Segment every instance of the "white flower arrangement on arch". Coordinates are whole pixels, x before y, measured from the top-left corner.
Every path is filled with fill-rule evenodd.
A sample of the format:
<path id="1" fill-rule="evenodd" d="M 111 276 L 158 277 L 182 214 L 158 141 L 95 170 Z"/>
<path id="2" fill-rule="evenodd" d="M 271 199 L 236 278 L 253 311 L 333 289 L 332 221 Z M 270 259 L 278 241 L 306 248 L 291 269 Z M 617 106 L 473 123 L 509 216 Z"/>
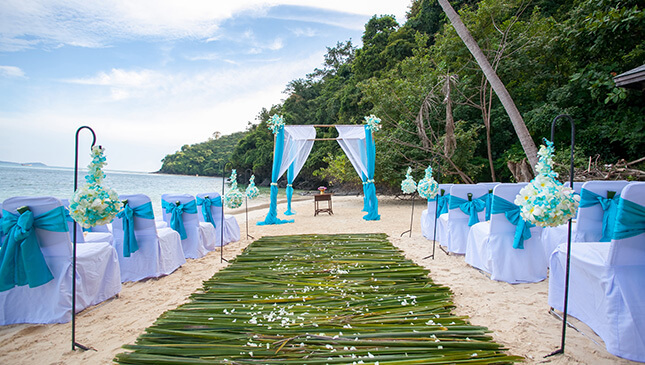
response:
<path id="1" fill-rule="evenodd" d="M 378 132 L 382 127 L 381 123 L 381 119 L 372 114 L 373 115 L 365 116 L 364 119 L 368 129 L 373 132 Z"/>
<path id="2" fill-rule="evenodd" d="M 411 167 L 408 167 L 406 174 L 406 178 L 401 182 L 401 188 L 404 194 L 410 194 L 414 193 L 417 189 L 417 185 L 411 175 L 412 171 Z"/>
<path id="3" fill-rule="evenodd" d="M 237 178 L 237 173 L 235 169 L 233 169 L 230 176 L 231 182 L 231 187 L 228 192 L 227 191 L 224 198 L 225 204 L 228 208 L 233 209 L 240 207 L 242 205 L 244 196 L 242 192 L 238 189 Z"/>
<path id="4" fill-rule="evenodd" d="M 516 197 L 514 203 L 520 207 L 520 214 L 524 220 L 541 227 L 556 226 L 566 223 L 570 218 L 574 217 L 578 208 L 580 197 L 576 195 L 571 187 L 566 187 L 557 180 L 558 174 L 553 171 L 553 158 L 554 148 L 552 142 L 544 139 L 545 145 L 541 145 L 538 154 L 539 160 L 536 166 L 536 170 L 538 174 L 529 184 L 522 188 Z"/>
<path id="5" fill-rule="evenodd" d="M 268 129 L 271 130 L 273 134 L 277 134 L 280 129 L 284 127 L 285 124 L 282 116 L 281 115 L 273 114 L 267 122 L 268 126 Z"/>
<path id="6" fill-rule="evenodd" d="M 84 228 L 88 228 L 100 225 L 106 224 L 112 221 L 117 214 L 122 208 L 122 203 L 118 198 L 118 194 L 112 189 L 101 185 L 105 175 L 102 169 L 107 163 L 104 154 L 104 148 L 100 146 L 92 146 L 91 153 L 92 160 L 88 166 L 89 171 L 85 178 L 86 182 L 74 192 L 70 201 L 70 216 Z"/>
<path id="7" fill-rule="evenodd" d="M 439 189 L 439 185 L 436 181 L 432 176 L 433 171 L 431 166 L 428 166 L 425 170 L 425 174 L 424 178 L 420 180 L 417 186 L 417 190 L 420 196 L 426 199 L 433 199 L 438 193 Z"/>

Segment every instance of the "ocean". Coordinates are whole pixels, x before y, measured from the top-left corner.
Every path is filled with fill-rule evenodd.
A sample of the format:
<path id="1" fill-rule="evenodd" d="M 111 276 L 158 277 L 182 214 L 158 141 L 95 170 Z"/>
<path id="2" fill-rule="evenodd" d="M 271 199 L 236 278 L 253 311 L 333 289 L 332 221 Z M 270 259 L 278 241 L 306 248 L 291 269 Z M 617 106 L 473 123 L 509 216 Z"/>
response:
<path id="1" fill-rule="evenodd" d="M 217 192 L 221 193 L 222 187 L 222 177 L 210 177 L 175 175 L 129 172 L 111 171 L 107 170 L 103 185 L 112 188 L 119 194 L 144 194 L 150 197 L 156 217 L 161 218 L 161 195 L 167 193 L 185 193 L 195 195 L 199 193 Z M 70 199 L 73 193 L 74 181 L 74 170 L 70 168 L 0 165 L 0 202 L 14 196 L 54 196 L 61 199 Z M 80 186 L 85 183 L 86 170 L 84 169 L 78 172 L 78 185 Z M 226 189 L 230 188 L 227 183 Z"/>

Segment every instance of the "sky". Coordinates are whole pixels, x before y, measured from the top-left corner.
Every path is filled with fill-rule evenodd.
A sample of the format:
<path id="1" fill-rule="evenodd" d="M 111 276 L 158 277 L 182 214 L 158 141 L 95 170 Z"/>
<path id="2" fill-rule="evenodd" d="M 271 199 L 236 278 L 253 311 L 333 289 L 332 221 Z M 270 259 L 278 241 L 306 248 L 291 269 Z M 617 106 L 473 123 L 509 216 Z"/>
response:
<path id="1" fill-rule="evenodd" d="M 0 3 L 0 160 L 20 163 L 39 162 L 52 166 L 70 167 L 74 166 L 75 136 L 78 127 L 88 125 L 96 132 L 96 143 L 106 148 L 107 170 L 158 171 L 164 156 L 180 149 L 182 145 L 206 141 L 215 132 L 226 134 L 245 130 L 249 122 L 255 123 L 260 110 L 278 104 L 287 96 L 284 91 L 291 80 L 304 77 L 323 64 L 326 48 L 351 39 L 354 46 L 360 46 L 365 23 L 374 15 L 391 14 L 402 24 L 412 0 L 315 1 L 311 0 L 260 1 L 256 0 L 4 0 Z M 79 135 L 80 166 L 88 165 L 92 135 L 84 129 Z"/>

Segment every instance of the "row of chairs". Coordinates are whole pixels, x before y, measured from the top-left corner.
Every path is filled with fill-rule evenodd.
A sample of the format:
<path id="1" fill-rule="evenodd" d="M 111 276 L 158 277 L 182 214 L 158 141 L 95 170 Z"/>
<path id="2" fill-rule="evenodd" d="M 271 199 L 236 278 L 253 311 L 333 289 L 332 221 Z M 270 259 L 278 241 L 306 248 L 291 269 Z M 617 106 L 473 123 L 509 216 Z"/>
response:
<path id="1" fill-rule="evenodd" d="M 240 239 L 239 227 L 234 217 L 224 216 L 218 192 L 194 196 L 186 194 L 166 194 L 162 196 L 164 208 L 163 221 L 156 222 L 149 197 L 141 194 L 120 196 L 126 203 L 125 207 L 108 227 L 103 227 L 100 232 L 83 232 L 78 224 L 70 220 L 64 203 L 55 197 L 16 197 L 5 200 L 0 206 L 2 226 L 0 233 L 3 244 L 0 250 L 0 325 L 16 323 L 64 323 L 71 320 L 72 290 L 73 225 L 77 224 L 76 265 L 76 312 L 115 296 L 120 292 L 122 282 L 169 275 L 186 262 L 186 258 L 198 258 L 220 246 Z M 220 229 L 223 222 L 223 236 Z"/>
<path id="2" fill-rule="evenodd" d="M 581 195 L 581 204 L 572 226 L 570 290 L 568 312 L 591 327 L 605 342 L 609 352 L 631 360 L 645 361 L 645 294 L 641 284 L 645 278 L 645 182 L 590 181 L 583 183 L 574 183 L 573 189 Z M 489 274 L 492 279 L 512 283 L 543 281 L 549 273 L 549 306 L 563 311 L 568 225 L 544 228 L 530 226 L 519 217 L 519 208 L 512 203 L 524 184 L 497 184 L 492 189 L 492 194 L 486 195 L 481 185 L 459 185 L 441 184 L 443 195 L 438 201 L 428 201 L 428 208 L 422 216 L 423 235 L 431 240 L 434 235 L 435 207 L 439 206 L 436 238 L 451 253 L 465 254 L 465 260 L 468 264 Z M 464 199 L 482 198 L 489 207 L 478 211 L 482 204 L 478 203 L 463 204 Z M 465 212 L 459 207 L 468 205 L 478 212 Z M 486 210 L 490 215 L 490 220 L 486 220 Z"/>

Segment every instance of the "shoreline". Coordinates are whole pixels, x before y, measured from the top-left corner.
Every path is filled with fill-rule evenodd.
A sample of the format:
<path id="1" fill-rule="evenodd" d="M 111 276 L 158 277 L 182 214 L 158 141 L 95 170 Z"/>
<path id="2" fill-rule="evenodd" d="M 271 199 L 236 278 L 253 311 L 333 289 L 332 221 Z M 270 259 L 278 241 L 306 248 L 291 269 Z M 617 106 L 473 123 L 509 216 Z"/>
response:
<path id="1" fill-rule="evenodd" d="M 399 236 L 410 227 L 411 202 L 386 196 L 379 196 L 380 221 L 362 221 L 362 197 L 348 196 L 334 196 L 333 203 L 334 215 L 323 214 L 313 217 L 313 199 L 309 196 L 294 196 L 292 207 L 298 214 L 288 218 L 295 219 L 294 223 L 271 226 L 256 226 L 256 222 L 264 218 L 269 197 L 259 198 L 249 212 L 249 234 L 256 238 L 264 236 L 325 233 L 386 233 L 390 242 L 406 257 L 430 271 L 430 277 L 435 283 L 449 287 L 453 291 L 454 314 L 468 316 L 471 323 L 488 327 L 494 340 L 508 349 L 508 354 L 526 357 L 526 364 L 588 364 L 592 363 L 615 364 L 638 364 L 607 353 L 602 342 L 588 327 L 572 318 L 573 324 L 583 332 L 568 329 L 565 354 L 547 358 L 543 357 L 560 347 L 561 322 L 548 313 L 548 279 L 539 283 L 513 285 L 494 281 L 465 263 L 463 256 L 445 254 L 436 247 L 434 259 L 424 259 L 432 250 L 432 243 L 421 235 L 420 218 L 426 204 L 415 204 L 412 235 Z M 187 302 L 191 294 L 202 287 L 202 282 L 229 264 L 220 261 L 220 251 L 216 250 L 199 259 L 190 259 L 171 275 L 122 285 L 122 290 L 118 297 L 82 311 L 76 316 L 76 341 L 96 350 L 71 352 L 71 323 L 46 325 L 18 324 L 0 327 L 0 362 L 10 364 L 111 364 L 115 354 L 126 351 L 120 346 L 131 343 L 164 312 Z M 252 241 L 245 239 L 245 209 L 227 210 L 235 216 L 240 227 L 241 240 L 224 246 L 223 257 L 230 260 L 243 251 Z M 285 207 L 284 203 L 277 205 L 280 218 Z"/>

